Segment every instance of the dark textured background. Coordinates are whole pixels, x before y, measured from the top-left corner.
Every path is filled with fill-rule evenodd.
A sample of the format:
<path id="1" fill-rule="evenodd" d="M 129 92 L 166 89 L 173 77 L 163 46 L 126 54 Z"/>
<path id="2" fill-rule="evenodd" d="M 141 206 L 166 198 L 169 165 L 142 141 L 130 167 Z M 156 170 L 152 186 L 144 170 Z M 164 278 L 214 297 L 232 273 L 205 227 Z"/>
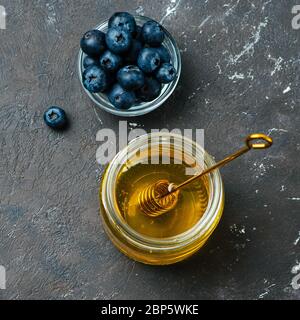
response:
<path id="1" fill-rule="evenodd" d="M 129 1 L 49 1 L 1 0 L 7 11 L 7 29 L 0 31 L 0 262 L 7 270 L 7 290 L 0 291 L 0 298 L 19 299 L 123 299 L 127 298 L 162 299 L 182 298 L 187 299 L 300 299 L 300 290 L 294 290 L 291 285 L 292 278 L 300 271 L 299 166 L 299 85 L 300 63 L 299 44 L 300 32 L 291 28 L 291 8 L 297 1 L 191 0 Z M 104 233 L 98 213 L 98 189 L 103 169 L 96 164 L 96 132 L 103 127 L 117 129 L 119 118 L 96 109 L 81 89 L 76 71 L 76 59 L 80 37 L 87 30 L 118 10 L 127 10 L 152 17 L 162 22 L 178 42 L 183 57 L 183 73 L 177 90 L 163 107 L 149 115 L 129 120 L 129 127 L 156 128 L 205 128 L 206 149 L 218 159 L 239 147 L 244 136 L 255 131 L 269 133 L 274 139 L 274 146 L 266 151 L 252 152 L 222 170 L 226 193 L 226 207 L 221 223 L 205 247 L 191 259 L 178 265 L 163 267 L 150 267 L 129 260 L 115 249 Z M 44 111 L 51 103 L 64 107 L 72 122 L 71 129 L 64 133 L 53 132 L 44 125 L 42 117 Z"/>

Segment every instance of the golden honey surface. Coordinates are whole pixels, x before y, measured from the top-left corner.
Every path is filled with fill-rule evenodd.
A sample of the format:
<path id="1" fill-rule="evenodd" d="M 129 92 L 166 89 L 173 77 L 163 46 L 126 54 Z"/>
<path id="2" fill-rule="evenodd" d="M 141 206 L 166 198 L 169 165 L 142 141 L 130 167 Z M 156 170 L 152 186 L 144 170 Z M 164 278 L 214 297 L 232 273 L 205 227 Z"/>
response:
<path id="1" fill-rule="evenodd" d="M 173 209 L 157 217 L 150 217 L 143 212 L 138 202 L 139 194 L 150 185 L 162 179 L 166 179 L 170 182 L 178 184 L 190 177 L 186 175 L 186 164 L 143 164 L 139 163 L 134 165 L 125 164 L 120 171 L 116 183 L 116 201 L 121 214 L 127 224 L 137 232 L 146 236 L 157 238 L 165 238 L 175 236 L 184 232 L 192 228 L 202 217 L 207 207 L 209 190 L 208 189 L 208 182 L 206 177 L 200 179 L 180 190 L 179 195 L 178 202 Z"/>

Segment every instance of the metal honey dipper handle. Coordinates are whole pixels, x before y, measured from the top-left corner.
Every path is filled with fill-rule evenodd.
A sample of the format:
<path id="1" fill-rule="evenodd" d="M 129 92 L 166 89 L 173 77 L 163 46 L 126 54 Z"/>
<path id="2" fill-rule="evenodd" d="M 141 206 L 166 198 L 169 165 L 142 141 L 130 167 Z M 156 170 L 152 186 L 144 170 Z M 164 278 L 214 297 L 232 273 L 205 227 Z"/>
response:
<path id="1" fill-rule="evenodd" d="M 179 192 L 182 188 L 203 176 L 218 168 L 222 167 L 228 163 L 252 149 L 265 149 L 270 147 L 273 142 L 272 138 L 264 134 L 259 133 L 255 133 L 248 136 L 245 141 L 246 145 L 242 148 L 236 152 L 230 155 L 209 168 L 178 185 L 175 185 L 167 180 L 160 180 L 146 188 L 145 190 L 140 193 L 138 200 L 140 207 L 145 214 L 152 217 L 156 217 L 161 215 L 169 211 L 175 207 L 177 203 L 178 199 Z M 262 140 L 265 142 L 255 143 L 254 144 L 254 140 Z"/>

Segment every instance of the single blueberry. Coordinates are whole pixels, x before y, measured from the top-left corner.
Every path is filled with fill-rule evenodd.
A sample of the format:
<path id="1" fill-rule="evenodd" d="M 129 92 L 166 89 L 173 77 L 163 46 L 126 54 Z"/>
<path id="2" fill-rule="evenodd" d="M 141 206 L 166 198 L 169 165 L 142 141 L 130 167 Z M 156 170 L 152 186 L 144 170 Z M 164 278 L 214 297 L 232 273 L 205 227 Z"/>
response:
<path id="1" fill-rule="evenodd" d="M 169 63 L 171 59 L 171 57 L 169 51 L 162 45 L 154 49 L 158 50 L 157 51 L 160 57 L 162 63 Z"/>
<path id="2" fill-rule="evenodd" d="M 122 29 L 123 29 L 129 32 L 133 35 L 135 33 L 136 29 L 136 22 L 133 16 L 127 12 L 116 12 L 109 20 L 108 24 L 108 28 L 112 28 L 116 27 Z"/>
<path id="3" fill-rule="evenodd" d="M 131 34 L 127 31 L 122 29 L 114 28 L 110 28 L 107 33 L 106 36 L 106 43 L 108 48 L 113 52 L 119 54 L 121 54 L 128 51 L 129 50 L 132 43 L 132 38 Z"/>
<path id="4" fill-rule="evenodd" d="M 133 106 L 136 100 L 136 97 L 134 92 L 125 90 L 121 85 L 117 84 L 115 84 L 112 88 L 108 94 L 108 98 L 109 100 L 116 108 L 121 109 L 128 109 L 132 106 Z"/>
<path id="5" fill-rule="evenodd" d="M 151 46 L 160 46 L 160 45 L 163 41 L 165 37 L 165 34 L 163 29 L 161 25 L 155 21 L 151 20 L 150 20 L 143 25 L 142 30 L 142 35 L 144 42 L 150 45 Z"/>
<path id="6" fill-rule="evenodd" d="M 160 65 L 160 57 L 156 49 L 152 48 L 145 48 L 141 50 L 138 57 L 137 62 L 138 67 L 144 72 L 147 73 L 151 73 L 157 69 Z"/>
<path id="7" fill-rule="evenodd" d="M 85 88 L 89 91 L 93 93 L 103 92 L 104 91 L 108 89 L 112 81 L 111 77 L 101 68 L 97 66 L 93 65 L 89 67 L 83 72 L 82 78 L 83 76 L 83 83 Z"/>
<path id="8" fill-rule="evenodd" d="M 103 53 L 103 54 L 100 58 L 100 64 L 103 69 L 109 72 L 114 72 L 118 70 L 122 64 L 122 58 L 118 55 L 108 50 Z"/>
<path id="9" fill-rule="evenodd" d="M 132 44 L 129 50 L 126 54 L 125 61 L 131 63 L 135 63 L 137 60 L 139 54 L 143 47 L 142 43 L 141 42 L 134 39 L 133 38 Z"/>
<path id="10" fill-rule="evenodd" d="M 85 69 L 89 67 L 89 66 L 96 65 L 97 65 L 98 67 L 99 63 L 98 59 L 94 59 L 93 57 L 87 56 L 86 56 L 83 61 L 83 65 Z"/>
<path id="11" fill-rule="evenodd" d="M 133 32 L 133 37 L 134 39 L 139 41 L 142 42 L 143 42 L 142 31 L 142 27 L 140 26 L 136 26 L 136 29 L 134 33 Z"/>
<path id="12" fill-rule="evenodd" d="M 105 34 L 102 32 L 98 30 L 91 30 L 87 32 L 86 32 L 83 36 L 80 43 L 82 51 L 86 53 L 87 55 L 95 57 L 99 57 L 101 53 L 105 50 L 106 46 L 105 41 Z"/>
<path id="13" fill-rule="evenodd" d="M 151 77 L 146 77 L 145 80 L 144 86 L 143 86 L 139 89 L 136 91 L 136 95 L 139 100 L 149 102 L 147 101 L 151 101 L 157 98 L 160 94 L 162 87 L 161 83 L 159 82 L 155 79 Z"/>
<path id="14" fill-rule="evenodd" d="M 168 83 L 172 82 L 175 78 L 177 73 L 173 65 L 169 63 L 163 63 L 157 71 L 156 73 L 156 77 L 159 82 L 164 83 Z"/>
<path id="15" fill-rule="evenodd" d="M 67 123 L 67 119 L 65 111 L 61 108 L 56 106 L 51 106 L 44 114 L 44 120 L 47 125 L 52 128 L 57 129 L 62 129 L 66 127 Z"/>
<path id="16" fill-rule="evenodd" d="M 119 70 L 117 74 L 117 79 L 119 83 L 124 89 L 129 90 L 136 90 L 140 88 L 144 85 L 144 77 L 145 79 L 143 72 L 136 66 L 132 65 L 128 65 Z"/>

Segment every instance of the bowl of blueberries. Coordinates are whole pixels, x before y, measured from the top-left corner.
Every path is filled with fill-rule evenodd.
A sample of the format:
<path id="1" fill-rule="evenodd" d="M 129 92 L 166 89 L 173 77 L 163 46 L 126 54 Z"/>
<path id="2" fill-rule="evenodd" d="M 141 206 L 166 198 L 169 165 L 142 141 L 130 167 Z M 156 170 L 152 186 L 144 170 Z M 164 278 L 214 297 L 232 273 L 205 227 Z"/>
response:
<path id="1" fill-rule="evenodd" d="M 110 113 L 120 116 L 138 116 L 151 112 L 163 104 L 170 96 L 176 88 L 181 72 L 181 59 L 179 49 L 175 41 L 168 31 L 157 22 L 144 16 L 135 15 L 125 12 L 117 12 L 109 19 L 104 21 L 95 28 L 86 32 L 80 42 L 81 49 L 79 53 L 78 66 L 79 77 L 83 88 L 92 101 L 100 108 Z"/>

